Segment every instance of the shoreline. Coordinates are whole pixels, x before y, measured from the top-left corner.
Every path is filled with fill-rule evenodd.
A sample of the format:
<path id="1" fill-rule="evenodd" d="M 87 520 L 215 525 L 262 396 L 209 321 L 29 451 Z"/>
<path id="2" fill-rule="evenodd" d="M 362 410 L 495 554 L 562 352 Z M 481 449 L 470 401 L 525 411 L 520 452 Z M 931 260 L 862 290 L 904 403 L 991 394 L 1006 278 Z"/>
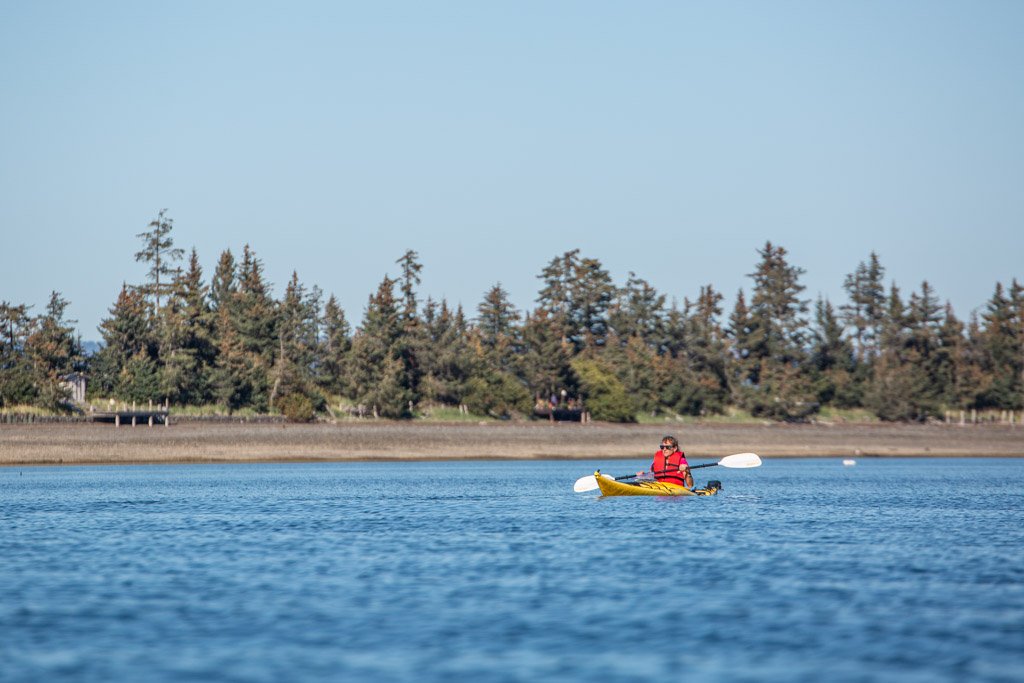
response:
<path id="1" fill-rule="evenodd" d="M 1024 426 L 857 423 L 797 425 L 774 424 L 667 423 L 663 425 L 630 425 L 527 422 L 493 423 L 410 423 L 369 420 L 334 424 L 240 423 L 178 422 L 169 427 L 137 427 L 73 423 L 0 425 L 0 466 L 130 464 L 296 462 L 437 460 L 638 459 L 650 458 L 663 434 L 676 434 L 689 458 L 712 459 L 739 452 L 755 452 L 764 457 L 1024 457 Z"/>

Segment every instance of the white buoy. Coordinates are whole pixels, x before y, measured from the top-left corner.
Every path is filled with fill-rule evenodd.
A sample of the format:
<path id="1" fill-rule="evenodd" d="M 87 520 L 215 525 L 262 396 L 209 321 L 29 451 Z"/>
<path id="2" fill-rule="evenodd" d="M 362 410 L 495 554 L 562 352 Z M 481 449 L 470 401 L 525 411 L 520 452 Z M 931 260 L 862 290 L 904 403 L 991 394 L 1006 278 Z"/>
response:
<path id="1" fill-rule="evenodd" d="M 856 465 L 856 461 L 852 459 L 844 459 L 841 463 L 845 466 L 852 466 Z"/>

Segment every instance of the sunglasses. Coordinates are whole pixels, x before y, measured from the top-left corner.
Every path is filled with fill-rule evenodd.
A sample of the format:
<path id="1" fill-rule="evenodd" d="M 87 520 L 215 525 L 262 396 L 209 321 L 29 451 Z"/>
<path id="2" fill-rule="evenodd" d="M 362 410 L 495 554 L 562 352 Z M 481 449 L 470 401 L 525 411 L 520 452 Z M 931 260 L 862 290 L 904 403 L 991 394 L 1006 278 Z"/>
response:
<path id="1" fill-rule="evenodd" d="M 675 447 L 674 444 L 663 444 L 665 443 L 661 444 L 661 448 L 664 449 L 674 448 Z"/>

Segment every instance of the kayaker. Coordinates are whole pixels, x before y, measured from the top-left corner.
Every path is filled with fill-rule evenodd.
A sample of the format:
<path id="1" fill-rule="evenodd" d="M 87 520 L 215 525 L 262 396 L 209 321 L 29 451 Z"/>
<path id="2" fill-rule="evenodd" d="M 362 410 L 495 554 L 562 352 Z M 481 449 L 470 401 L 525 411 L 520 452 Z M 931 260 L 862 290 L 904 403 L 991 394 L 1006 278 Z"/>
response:
<path id="1" fill-rule="evenodd" d="M 657 480 L 688 487 L 692 489 L 695 485 L 684 453 L 678 448 L 678 440 L 672 436 L 665 436 L 661 441 L 660 450 L 655 454 L 651 467 L 651 471 Z"/>

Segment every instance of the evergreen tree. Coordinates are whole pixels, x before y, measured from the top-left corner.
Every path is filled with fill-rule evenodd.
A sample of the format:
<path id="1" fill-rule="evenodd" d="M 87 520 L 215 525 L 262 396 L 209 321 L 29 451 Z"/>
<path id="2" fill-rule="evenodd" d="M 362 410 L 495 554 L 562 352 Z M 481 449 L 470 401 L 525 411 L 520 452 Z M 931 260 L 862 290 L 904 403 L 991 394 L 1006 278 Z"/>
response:
<path id="1" fill-rule="evenodd" d="M 69 392 L 62 384 L 68 374 L 80 368 L 82 361 L 80 346 L 74 336 L 73 321 L 65 320 L 65 313 L 68 303 L 56 290 L 51 295 L 46 311 L 33 322 L 32 331 L 25 340 L 24 352 L 30 366 L 36 394 L 36 404 L 52 410 L 64 409 L 69 398 Z"/>
<path id="2" fill-rule="evenodd" d="M 309 402 L 315 410 L 323 407 L 324 399 L 317 389 L 315 381 L 320 343 L 319 334 L 321 300 L 322 294 L 316 286 L 308 294 L 294 271 L 278 310 L 278 351 L 273 372 L 273 382 L 268 403 L 274 407 L 281 408 L 276 402 L 279 397 L 294 397 L 289 399 L 293 404 L 295 395 L 303 397 L 302 406 Z"/>
<path id="3" fill-rule="evenodd" d="M 756 322 L 751 316 L 743 290 L 741 288 L 737 294 L 736 302 L 729 319 L 729 326 L 726 332 L 731 341 L 733 360 L 731 364 L 732 372 L 732 380 L 729 385 L 733 387 L 733 400 L 738 403 L 741 399 L 741 394 L 758 381 L 757 372 L 759 365 L 752 352 L 756 331 Z"/>
<path id="4" fill-rule="evenodd" d="M 269 292 L 270 286 L 264 279 L 262 263 L 248 245 L 244 246 L 242 259 L 237 269 L 237 288 L 226 307 L 222 301 L 218 308 L 218 332 L 220 344 L 218 370 L 214 373 L 219 401 L 230 409 L 249 406 L 262 413 L 270 408 L 271 376 L 279 347 L 278 328 L 279 321 L 277 307 Z M 224 283 L 218 282 L 218 289 Z"/>
<path id="5" fill-rule="evenodd" d="M 580 261 L 572 287 L 572 320 L 578 347 L 585 348 L 604 345 L 608 330 L 607 314 L 616 290 L 609 274 L 597 259 L 585 258 Z"/>
<path id="6" fill-rule="evenodd" d="M 633 410 L 655 415 L 661 407 L 661 399 L 662 387 L 659 381 L 661 377 L 658 372 L 658 353 L 638 336 L 633 336 L 622 343 L 613 331 L 608 337 L 608 344 L 598 353 L 593 349 L 589 349 L 576 358 L 583 359 L 599 359 L 600 365 L 613 373 L 629 397 Z"/>
<path id="7" fill-rule="evenodd" d="M 558 395 L 563 388 L 569 393 L 576 394 L 578 390 L 575 376 L 570 365 L 573 356 L 572 347 L 559 332 L 558 326 L 552 323 L 549 311 L 540 308 L 527 315 L 521 328 L 522 352 L 520 359 L 520 370 L 532 394 L 539 399 L 546 399 L 552 395 Z"/>
<path id="8" fill-rule="evenodd" d="M 935 352 L 934 377 L 938 384 L 940 402 L 948 408 L 966 409 L 976 401 L 978 388 L 974 383 L 974 377 L 969 367 L 968 344 L 965 334 L 965 327 L 956 317 L 951 304 L 946 302 L 941 326 L 938 331 L 938 346 Z"/>
<path id="9" fill-rule="evenodd" d="M 407 250 L 404 255 L 395 262 L 401 266 L 402 274 L 398 282 L 402 294 L 403 304 L 402 315 L 407 324 L 417 318 L 418 312 L 418 306 L 416 288 L 421 282 L 420 274 L 422 267 L 418 260 L 418 253 L 413 250 Z"/>
<path id="10" fill-rule="evenodd" d="M 684 365 L 683 370 L 686 380 L 675 403 L 676 412 L 695 415 L 723 413 L 730 394 L 729 365 L 729 346 L 725 332 L 718 321 L 722 313 L 721 303 L 724 297 L 709 284 L 701 288 L 697 302 L 685 301 L 683 324 L 685 353 L 680 356 Z"/>
<path id="11" fill-rule="evenodd" d="M 744 405 L 754 414 L 779 419 L 802 419 L 817 409 L 812 387 L 801 367 L 805 357 L 806 322 L 803 317 L 807 310 L 807 302 L 799 297 L 805 287 L 798 282 L 804 270 L 789 264 L 786 259 L 787 251 L 768 242 L 760 251 L 761 261 L 753 274 L 754 289 L 744 336 L 746 356 L 742 364 L 748 384 L 740 386 Z"/>
<path id="12" fill-rule="evenodd" d="M 537 302 L 565 339 L 573 344 L 577 352 L 586 347 L 603 345 L 608 331 L 607 315 L 615 292 L 615 288 L 608 273 L 597 259 L 580 258 L 578 248 L 552 260 L 538 277 L 543 280 L 544 286 L 539 293 Z"/>
<path id="13" fill-rule="evenodd" d="M 853 331 L 854 345 L 858 364 L 868 362 L 878 354 L 878 339 L 881 323 L 884 316 L 886 300 L 884 281 L 885 269 L 881 266 L 877 253 L 871 252 L 868 263 L 861 262 L 854 273 L 846 276 L 844 287 L 848 294 L 849 302 L 841 307 L 844 322 Z"/>
<path id="14" fill-rule="evenodd" d="M 278 346 L 278 317 L 275 303 L 270 294 L 270 285 L 264 279 L 262 262 L 246 244 L 243 251 L 243 257 L 238 270 L 238 289 L 234 296 L 233 315 L 233 323 L 243 349 L 252 354 L 267 368 L 272 366 Z"/>
<path id="15" fill-rule="evenodd" d="M 903 359 L 909 373 L 914 376 L 917 389 L 912 401 L 915 407 L 918 420 L 941 415 L 942 396 L 946 392 L 943 383 L 943 375 L 939 368 L 940 358 L 938 354 L 940 343 L 940 330 L 942 319 L 942 309 L 934 292 L 927 281 L 922 283 L 920 293 L 912 293 L 909 303 L 907 321 L 909 332 L 909 339 L 905 348 Z"/>
<path id="16" fill-rule="evenodd" d="M 211 309 L 219 314 L 222 310 L 226 315 L 232 304 L 237 290 L 236 267 L 234 258 L 230 250 L 224 250 L 220 256 L 210 287 L 210 297 Z"/>
<path id="17" fill-rule="evenodd" d="M 424 372 L 421 359 L 426 353 L 427 335 L 418 314 L 418 299 L 416 288 L 420 283 L 420 274 L 422 267 L 418 260 L 418 253 L 408 249 L 396 263 L 401 266 L 402 272 L 398 282 L 402 296 L 402 307 L 401 311 L 402 333 L 399 337 L 395 351 L 402 367 L 401 378 L 413 404 L 418 404 L 421 399 L 421 383 Z"/>
<path id="18" fill-rule="evenodd" d="M 203 404 L 212 401 L 211 375 L 216 362 L 217 349 L 214 338 L 214 316 L 208 300 L 208 289 L 204 282 L 196 250 L 192 248 L 186 272 L 178 272 L 173 282 L 168 302 L 162 313 L 161 374 L 161 388 L 163 396 L 177 403 L 187 405 Z"/>
<path id="19" fill-rule="evenodd" d="M 470 343 L 476 354 L 473 373 L 467 381 L 465 403 L 471 412 L 499 417 L 506 417 L 515 413 L 527 413 L 530 409 L 530 393 L 519 376 L 519 355 L 521 351 L 517 323 L 520 317 L 508 299 L 507 294 L 499 282 L 487 292 L 484 299 L 478 306 L 477 325 L 471 330 Z"/>
<path id="20" fill-rule="evenodd" d="M 376 293 L 370 296 L 361 328 L 357 332 L 353 340 L 350 382 L 357 401 L 373 410 L 375 415 L 386 417 L 411 417 L 410 403 L 416 399 L 410 387 L 407 369 L 402 363 L 400 342 L 403 331 L 403 321 L 394 296 L 395 281 L 385 276 Z"/>
<path id="21" fill-rule="evenodd" d="M 516 351 L 515 326 L 519 319 L 519 315 L 509 300 L 507 292 L 498 283 L 485 294 L 484 300 L 478 305 L 478 315 L 476 328 L 487 362 L 494 368 L 506 371 L 514 371 Z"/>
<path id="22" fill-rule="evenodd" d="M 339 305 L 333 293 L 329 298 L 324 308 L 323 335 L 321 343 L 319 370 L 319 384 L 328 391 L 337 394 L 346 394 L 348 388 L 346 380 L 348 372 L 349 355 L 352 345 L 349 326 L 343 310 Z"/>
<path id="23" fill-rule="evenodd" d="M 158 217 L 149 223 L 150 230 L 137 235 L 143 242 L 143 248 L 134 255 L 137 262 L 145 262 L 150 265 L 148 276 L 150 283 L 142 287 L 142 291 L 148 296 L 152 297 L 155 303 L 153 310 L 155 314 L 159 314 L 161 297 L 170 289 L 171 276 L 175 273 L 174 263 L 181 260 L 184 254 L 184 250 L 173 247 L 173 239 L 170 234 L 173 228 L 173 220 L 165 216 L 167 209 L 159 211 Z"/>
<path id="24" fill-rule="evenodd" d="M 99 394 L 128 400 L 159 399 L 159 379 L 156 375 L 157 340 L 149 307 L 141 290 L 124 285 L 115 303 L 110 310 L 110 317 L 101 321 L 100 330 L 104 345 L 92 361 L 94 391 Z M 136 378 L 135 372 L 143 373 L 144 377 Z"/>
<path id="25" fill-rule="evenodd" d="M 438 304 L 429 299 L 425 305 L 423 326 L 426 332 L 423 360 L 424 377 L 421 387 L 425 399 L 450 406 L 462 405 L 468 392 L 468 382 L 477 372 L 480 364 L 469 343 L 468 325 L 461 307 L 453 311 L 444 299 Z"/>
<path id="26" fill-rule="evenodd" d="M 659 293 L 645 280 L 630 272 L 629 277 L 624 287 L 616 291 L 613 302 L 608 313 L 609 325 L 620 340 L 627 340 L 632 337 L 638 337 L 653 348 L 660 351 L 665 343 L 665 295 Z"/>
<path id="27" fill-rule="evenodd" d="M 844 329 L 837 316 L 831 303 L 826 299 L 818 298 L 815 309 L 815 324 L 810 364 L 812 379 L 819 404 L 843 407 L 853 407 L 859 405 L 862 399 L 854 375 L 855 362 L 853 346 L 843 335 Z"/>
<path id="28" fill-rule="evenodd" d="M 580 262 L 578 248 L 564 253 L 561 257 L 553 258 L 538 277 L 545 284 L 538 294 L 537 303 L 566 342 L 572 341 L 575 333 L 573 290 Z"/>
<path id="29" fill-rule="evenodd" d="M 879 336 L 881 353 L 875 364 L 873 380 L 865 399 L 867 407 L 871 408 L 880 419 L 888 421 L 911 420 L 920 420 L 924 418 L 917 397 L 926 390 L 927 375 L 914 369 L 912 349 L 913 339 L 910 327 L 910 318 L 897 287 L 894 283 L 890 289 L 887 306 Z"/>
<path id="30" fill-rule="evenodd" d="M 1022 350 L 1020 329 L 1021 299 L 1020 287 L 1015 282 L 1009 297 L 1001 284 L 997 282 L 994 294 L 987 304 L 987 309 L 982 315 L 984 322 L 983 343 L 985 354 L 985 371 L 991 378 L 990 386 L 979 401 L 982 407 L 1019 410 L 1024 407 L 1024 377 L 1024 354 Z"/>
<path id="31" fill-rule="evenodd" d="M 789 265 L 786 259 L 786 250 L 782 247 L 775 247 L 768 241 L 763 250 L 759 250 L 762 260 L 755 272 L 749 275 L 755 282 L 751 304 L 751 316 L 755 322 L 756 334 L 752 350 L 758 358 L 767 358 L 777 363 L 792 363 L 802 361 L 806 322 L 802 317 L 808 310 L 807 301 L 799 298 L 805 287 L 799 283 L 799 277 L 805 273 L 804 269 Z"/>
<path id="32" fill-rule="evenodd" d="M 28 314 L 28 307 L 24 305 L 15 305 L 3 301 L 0 305 L 0 408 L 7 408 L 17 405 L 35 403 L 38 395 L 38 389 L 34 384 L 31 366 L 25 354 L 26 341 L 32 332 L 32 320 Z"/>

